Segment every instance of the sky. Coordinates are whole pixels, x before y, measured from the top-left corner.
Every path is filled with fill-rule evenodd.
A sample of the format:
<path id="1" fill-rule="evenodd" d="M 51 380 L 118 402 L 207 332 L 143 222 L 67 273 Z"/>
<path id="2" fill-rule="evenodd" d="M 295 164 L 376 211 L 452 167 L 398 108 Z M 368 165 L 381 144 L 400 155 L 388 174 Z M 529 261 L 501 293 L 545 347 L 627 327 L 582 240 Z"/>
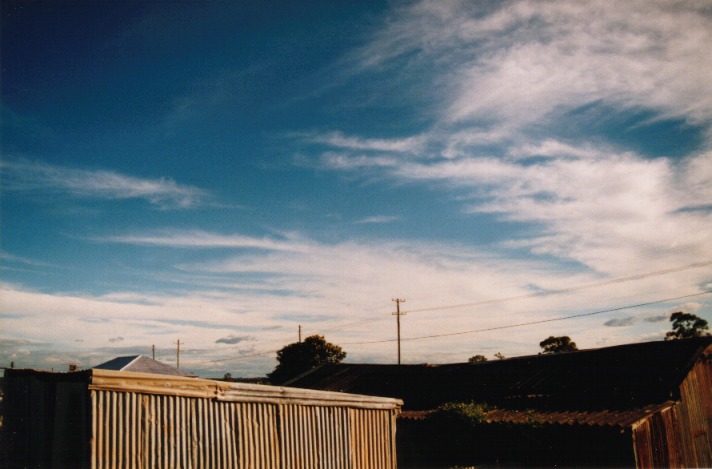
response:
<path id="1" fill-rule="evenodd" d="M 462 363 L 474 355 L 513 357 L 538 353 L 540 340 L 566 334 L 582 349 L 663 339 L 673 311 L 688 311 L 712 322 L 712 9 L 710 1 L 334 1 L 132 2 L 6 0 L 1 3 L 0 316 L 0 366 L 65 370 L 70 363 L 85 369 L 120 355 L 145 354 L 175 366 L 180 341 L 180 368 L 204 376 L 263 376 L 276 366 L 275 350 L 315 333 L 344 348 L 350 363 L 397 363 L 396 299 L 400 299 L 402 363 Z"/>

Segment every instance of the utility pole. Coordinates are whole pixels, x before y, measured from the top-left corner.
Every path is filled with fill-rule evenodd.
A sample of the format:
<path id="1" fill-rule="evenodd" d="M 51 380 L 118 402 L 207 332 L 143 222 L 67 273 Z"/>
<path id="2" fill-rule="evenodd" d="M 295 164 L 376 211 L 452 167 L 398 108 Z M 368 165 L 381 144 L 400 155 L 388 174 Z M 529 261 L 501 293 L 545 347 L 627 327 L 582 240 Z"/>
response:
<path id="1" fill-rule="evenodd" d="M 179 370 L 180 364 L 180 339 L 178 339 L 177 344 L 177 363 L 176 368 L 178 368 Z"/>
<path id="2" fill-rule="evenodd" d="M 301 343 L 302 341 L 302 327 L 300 324 L 298 327 L 298 342 Z"/>
<path id="3" fill-rule="evenodd" d="M 156 344 L 152 345 L 152 359 L 155 360 L 155 345 Z"/>
<path id="4" fill-rule="evenodd" d="M 400 311 L 400 304 L 406 301 L 405 299 L 396 298 L 391 300 L 396 302 L 397 307 L 397 311 L 391 314 L 396 315 L 397 321 L 397 332 L 398 354 L 398 365 L 402 364 L 401 363 L 401 345 L 400 322 L 400 317 L 406 313 Z"/>

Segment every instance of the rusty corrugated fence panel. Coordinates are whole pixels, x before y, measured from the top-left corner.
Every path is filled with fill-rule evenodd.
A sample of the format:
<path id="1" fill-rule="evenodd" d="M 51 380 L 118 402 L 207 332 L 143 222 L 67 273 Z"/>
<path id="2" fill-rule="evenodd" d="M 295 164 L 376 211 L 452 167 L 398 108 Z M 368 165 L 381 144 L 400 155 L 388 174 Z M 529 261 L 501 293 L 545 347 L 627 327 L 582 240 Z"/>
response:
<path id="1" fill-rule="evenodd" d="M 288 388 L 223 383 L 207 380 L 100 370 L 70 374 L 25 371 L 6 373 L 7 403 L 13 406 L 5 415 L 8 428 L 12 427 L 12 462 L 22 461 L 18 467 L 90 467 L 94 469 L 173 468 L 313 469 L 396 469 L 395 418 L 403 402 L 395 399 Z"/>
<path id="2" fill-rule="evenodd" d="M 633 426 L 636 462 L 638 468 L 670 467 L 675 468 L 703 468 L 712 467 L 712 363 L 710 357 L 712 347 L 708 347 L 706 354 L 695 365 L 680 385 L 680 401 L 675 406 L 657 412 Z"/>
<path id="3" fill-rule="evenodd" d="M 197 382 L 185 383 L 172 378 L 166 381 L 176 383 L 178 392 L 172 395 L 170 385 L 143 377 L 133 384 L 139 392 L 133 392 L 124 373 L 122 380 L 125 391 L 121 391 L 121 383 L 114 382 L 107 372 L 103 372 L 98 384 L 91 386 L 92 434 L 91 456 L 93 469 L 155 468 L 328 469 L 396 469 L 395 433 L 395 417 L 400 407 L 397 400 L 323 392 L 259 386 L 217 386 L 213 383 L 206 384 L 218 390 L 217 399 L 208 398 Z"/>
<path id="4" fill-rule="evenodd" d="M 712 346 L 707 348 L 706 354 L 693 368 L 680 386 L 681 401 L 678 424 L 680 431 L 681 444 L 679 449 L 682 457 L 682 466 L 687 467 L 712 467 Z"/>
<path id="5" fill-rule="evenodd" d="M 395 415 L 391 412 L 385 412 L 373 410 L 358 411 L 350 409 L 350 430 L 352 454 L 352 464 L 354 468 L 384 469 L 389 468 L 396 469 L 395 438 Z"/>

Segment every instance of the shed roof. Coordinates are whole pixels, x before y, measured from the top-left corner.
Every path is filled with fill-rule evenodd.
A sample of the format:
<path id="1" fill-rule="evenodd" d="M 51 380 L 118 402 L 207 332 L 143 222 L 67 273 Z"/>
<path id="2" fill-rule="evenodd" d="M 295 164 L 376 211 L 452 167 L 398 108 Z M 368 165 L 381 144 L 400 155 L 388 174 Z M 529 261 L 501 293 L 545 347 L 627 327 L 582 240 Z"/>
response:
<path id="1" fill-rule="evenodd" d="M 118 357 L 96 366 L 92 368 L 98 369 L 120 371 L 125 371 L 177 376 L 193 377 L 194 375 L 174 367 L 141 355 L 128 356 Z"/>
<path id="2" fill-rule="evenodd" d="M 289 386 L 403 398 L 407 410 L 431 409 L 445 402 L 456 401 L 477 401 L 512 410 L 535 409 L 543 412 L 573 410 L 584 412 L 631 410 L 662 403 L 679 397 L 679 385 L 697 360 L 704 354 L 712 354 L 712 336 L 695 339 L 641 343 L 549 355 L 538 355 L 476 363 L 440 365 L 392 365 L 324 364 L 284 384 Z"/>
<path id="3" fill-rule="evenodd" d="M 152 373 L 128 372 L 96 368 L 76 372 L 60 373 L 28 369 L 6 369 L 4 377 L 11 383 L 19 383 L 26 390 L 38 385 L 37 390 L 50 385 L 60 383 L 76 383 L 93 391 L 107 391 L 213 399 L 224 402 L 283 404 L 328 407 L 342 407 L 399 411 L 403 403 L 398 399 L 368 395 L 357 395 L 350 393 L 340 393 L 244 383 L 230 383 L 222 381 L 181 376 L 170 376 Z"/>
<path id="4" fill-rule="evenodd" d="M 659 404 L 654 404 L 634 409 L 614 410 L 609 409 L 590 411 L 566 410 L 554 411 L 518 410 L 494 408 L 487 413 L 486 419 L 488 423 L 508 423 L 576 425 L 583 425 L 604 427 L 625 428 L 644 420 L 653 414 L 673 407 L 676 403 L 672 400 Z M 434 411 L 403 411 L 398 418 L 413 420 L 423 420 Z"/>

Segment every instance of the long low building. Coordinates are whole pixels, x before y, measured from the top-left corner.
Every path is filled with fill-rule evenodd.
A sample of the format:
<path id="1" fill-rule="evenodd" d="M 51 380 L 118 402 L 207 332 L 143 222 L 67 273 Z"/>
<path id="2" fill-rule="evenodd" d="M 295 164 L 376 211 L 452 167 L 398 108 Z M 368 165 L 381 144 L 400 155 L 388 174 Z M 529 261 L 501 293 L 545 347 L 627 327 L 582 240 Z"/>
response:
<path id="1" fill-rule="evenodd" d="M 184 377 L 94 369 L 71 373 L 61 373 L 10 369 L 5 371 L 5 467 L 140 468 L 321 468 L 328 469 L 349 468 L 396 469 L 396 419 L 403 402 L 398 399 L 218 381 Z"/>
<path id="2" fill-rule="evenodd" d="M 399 461 L 402 467 L 423 467 L 423 461 L 437 460 L 442 466 L 490 464 L 494 465 L 558 467 L 712 467 L 712 336 L 693 339 L 641 343 L 549 355 L 537 355 L 476 363 L 422 365 L 324 364 L 290 381 L 284 385 L 313 389 L 385 396 L 404 399 L 405 405 L 399 419 Z M 475 437 L 469 438 L 464 433 L 437 427 L 428 417 L 443 403 L 486 403 L 486 422 L 473 430 Z"/>

